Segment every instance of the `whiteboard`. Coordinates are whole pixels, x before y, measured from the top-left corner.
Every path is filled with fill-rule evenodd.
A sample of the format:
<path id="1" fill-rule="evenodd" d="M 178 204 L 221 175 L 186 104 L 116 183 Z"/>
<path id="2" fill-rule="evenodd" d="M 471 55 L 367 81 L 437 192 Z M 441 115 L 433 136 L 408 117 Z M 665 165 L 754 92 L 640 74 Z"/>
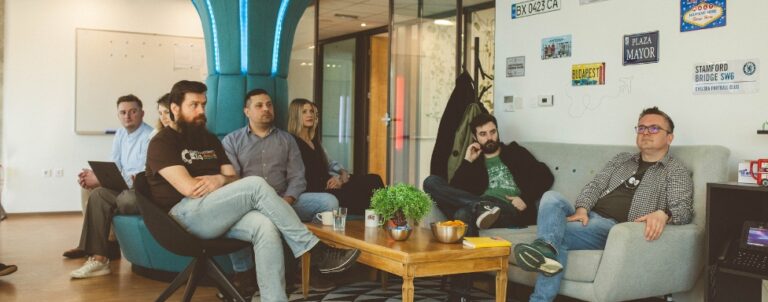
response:
<path id="1" fill-rule="evenodd" d="M 158 118 L 156 102 L 159 97 L 170 91 L 173 84 L 180 80 L 205 80 L 206 72 L 204 38 L 86 29 L 76 29 L 76 89 L 75 132 L 79 134 L 107 134 L 122 126 L 117 118 L 116 101 L 121 95 L 134 94 L 142 100 L 145 112 L 144 123 L 154 126 Z"/>

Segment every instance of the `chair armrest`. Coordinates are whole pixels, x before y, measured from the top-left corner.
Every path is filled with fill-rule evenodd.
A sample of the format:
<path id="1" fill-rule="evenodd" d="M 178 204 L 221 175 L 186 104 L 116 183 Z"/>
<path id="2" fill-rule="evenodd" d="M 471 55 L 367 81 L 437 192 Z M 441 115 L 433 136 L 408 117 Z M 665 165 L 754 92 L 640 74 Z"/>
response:
<path id="1" fill-rule="evenodd" d="M 692 288 L 702 268 L 704 255 L 703 242 L 703 230 L 695 224 L 679 225 L 667 225 L 660 238 L 654 241 L 646 241 L 644 237 L 645 223 L 628 222 L 617 224 L 611 229 L 595 281 L 595 294 L 599 301 L 611 301 L 628 300 L 685 291 Z"/>

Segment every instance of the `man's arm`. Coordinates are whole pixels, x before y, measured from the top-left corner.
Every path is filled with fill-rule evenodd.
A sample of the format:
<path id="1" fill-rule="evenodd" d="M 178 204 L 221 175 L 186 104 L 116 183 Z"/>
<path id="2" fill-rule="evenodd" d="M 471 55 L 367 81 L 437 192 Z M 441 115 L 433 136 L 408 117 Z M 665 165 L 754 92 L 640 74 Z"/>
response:
<path id="1" fill-rule="evenodd" d="M 179 192 L 186 197 L 194 198 L 198 198 L 214 191 L 228 183 L 234 181 L 238 178 L 234 173 L 234 168 L 229 164 L 221 166 L 221 174 L 192 177 L 184 166 L 178 165 L 169 166 L 164 168 L 159 171 L 160 175 L 164 178 Z"/>
<path id="2" fill-rule="evenodd" d="M 686 224 L 692 222 L 693 212 L 693 183 L 690 172 L 679 164 L 675 170 L 671 171 L 666 179 L 666 187 L 667 193 L 666 204 L 666 208 L 671 213 L 671 217 L 668 223 L 677 225 Z"/>
<path id="3" fill-rule="evenodd" d="M 283 197 L 283 198 L 292 197 L 294 202 L 298 197 L 298 196 L 306 190 L 305 168 L 298 145 L 292 136 L 288 135 L 286 140 L 288 149 L 288 158 L 286 170 L 286 174 L 287 187 Z"/>
<path id="4" fill-rule="evenodd" d="M 224 137 L 222 141 L 222 145 L 225 151 L 226 155 L 230 162 L 232 167 L 233 167 L 234 175 L 241 175 L 242 170 L 236 154 L 237 154 L 236 149 L 234 142 L 235 140 L 234 136 L 237 131 L 231 133 Z"/>

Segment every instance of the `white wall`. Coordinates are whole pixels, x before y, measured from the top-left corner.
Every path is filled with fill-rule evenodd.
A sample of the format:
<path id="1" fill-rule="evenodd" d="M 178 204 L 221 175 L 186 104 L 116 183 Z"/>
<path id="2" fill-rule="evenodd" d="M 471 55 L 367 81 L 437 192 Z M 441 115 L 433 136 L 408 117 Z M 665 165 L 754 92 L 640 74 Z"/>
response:
<path id="1" fill-rule="evenodd" d="M 495 106 L 503 141 L 546 141 L 603 144 L 634 144 L 633 127 L 641 110 L 646 107 L 657 105 L 672 117 L 676 125 L 674 145 L 715 144 L 726 146 L 731 150 L 731 178 L 735 180 L 736 160 L 768 156 L 768 135 L 757 135 L 756 131 L 768 117 L 768 75 L 764 72 L 768 64 L 768 41 L 761 32 L 768 24 L 762 12 L 768 10 L 768 1 L 760 0 L 727 1 L 727 23 L 725 27 L 681 33 L 679 29 L 680 1 L 661 0 L 627 1 L 613 0 L 580 6 L 576 0 L 561 0 L 561 11 L 511 20 L 511 0 L 496 1 L 496 51 Z M 761 60 L 760 92 L 755 94 L 699 96 L 692 95 L 692 72 L 695 63 L 710 61 L 757 58 Z M 622 66 L 622 35 L 660 30 L 659 64 Z M 605 86 L 575 87 L 570 86 L 571 64 L 605 62 L 607 66 L 607 79 Z M 542 61 L 539 48 L 542 38 L 572 33 L 573 57 Z M 526 55 L 525 77 L 506 78 L 506 57 Z M 525 97 L 524 108 L 513 112 L 503 112 L 503 99 L 506 94 Z M 532 104 L 538 94 L 554 94 L 554 107 L 539 108 Z M 632 84 L 623 86 L 619 83 L 623 80 Z"/>
<path id="2" fill-rule="evenodd" d="M 5 55 L 2 124 L 2 160 L 6 181 L 2 191 L 2 203 L 10 213 L 28 212 L 69 211 L 80 210 L 80 190 L 76 183 L 76 176 L 80 169 L 87 166 L 87 160 L 108 160 L 113 136 L 81 136 L 74 133 L 75 83 L 75 28 L 86 28 L 203 37 L 202 26 L 194 6 L 186 0 L 5 0 Z M 43 178 L 43 169 L 64 169 L 64 177 Z M 145 110 L 155 110 L 154 99 L 145 101 Z M 116 112 L 103 112 L 107 114 L 116 116 Z M 153 126 L 154 121 L 146 121 Z"/>

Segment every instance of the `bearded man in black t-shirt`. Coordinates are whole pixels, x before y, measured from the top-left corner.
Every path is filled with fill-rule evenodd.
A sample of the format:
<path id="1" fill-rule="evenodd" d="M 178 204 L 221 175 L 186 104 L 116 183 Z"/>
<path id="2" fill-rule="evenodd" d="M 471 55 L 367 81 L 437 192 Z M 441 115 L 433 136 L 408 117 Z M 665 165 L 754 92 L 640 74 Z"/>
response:
<path id="1" fill-rule="evenodd" d="M 359 251 L 338 249 L 325 245 L 302 224 L 293 209 L 260 177 L 238 178 L 218 139 L 205 128 L 206 86 L 201 82 L 181 81 L 174 85 L 170 93 L 171 118 L 176 122 L 174 126 L 164 128 L 151 141 L 148 150 L 146 172 L 153 201 L 163 208 L 189 232 L 203 239 L 223 237 L 252 242 L 254 251 L 256 271 L 262 299 L 269 301 L 286 301 L 284 277 L 285 269 L 283 258 L 282 238 L 296 257 L 310 251 L 321 273 L 341 272 L 349 268 L 359 255 Z"/>

